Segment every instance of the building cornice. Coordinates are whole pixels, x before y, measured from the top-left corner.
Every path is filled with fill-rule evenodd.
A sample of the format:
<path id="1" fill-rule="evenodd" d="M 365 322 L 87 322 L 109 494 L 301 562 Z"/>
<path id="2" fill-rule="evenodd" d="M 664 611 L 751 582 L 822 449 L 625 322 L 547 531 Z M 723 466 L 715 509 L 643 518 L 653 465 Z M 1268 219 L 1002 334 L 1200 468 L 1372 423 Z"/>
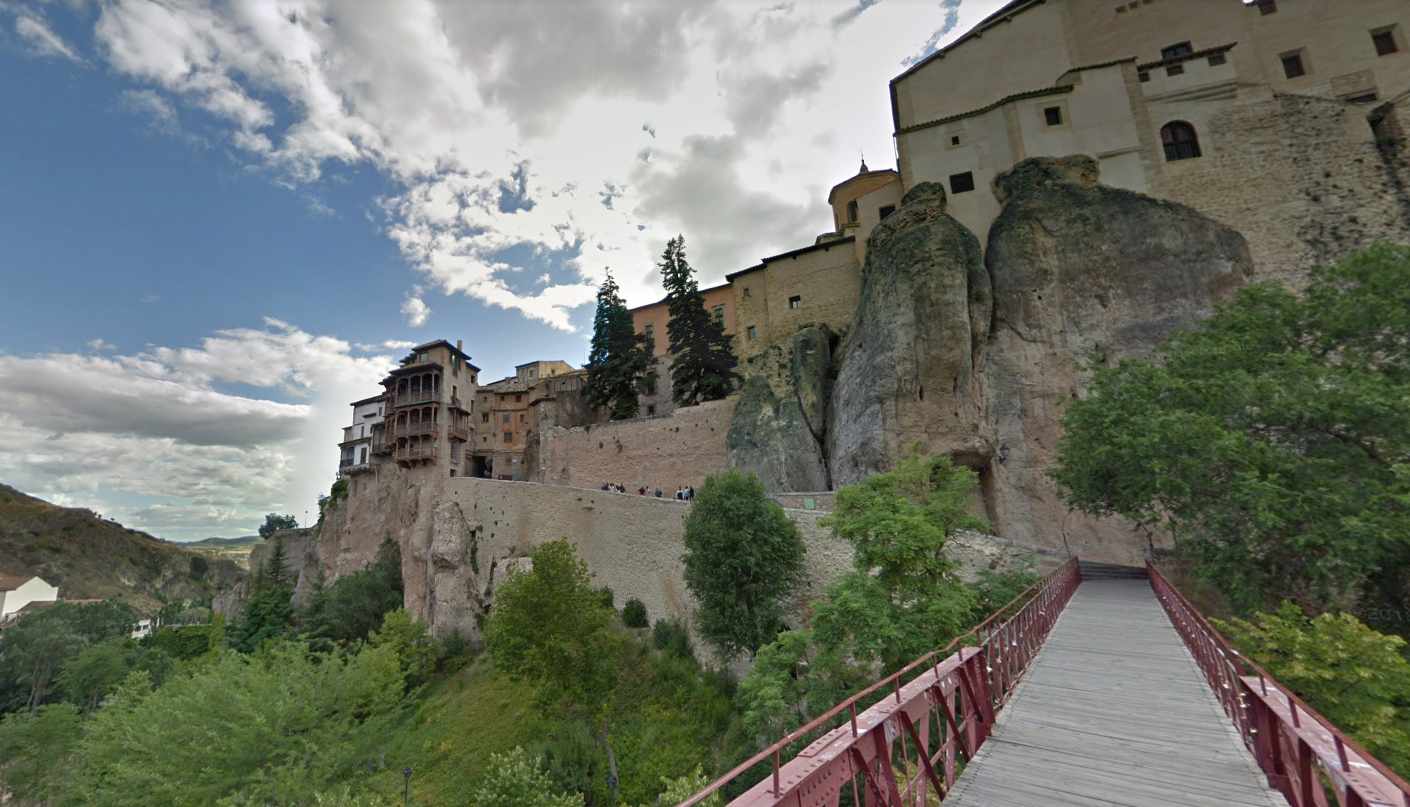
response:
<path id="1" fill-rule="evenodd" d="M 897 136 L 929 128 L 980 115 L 992 111 L 1012 102 L 1016 101 L 1070 93 L 1073 89 L 1072 85 L 1059 85 L 1052 87 L 1011 94 L 983 107 L 968 111 L 912 125 L 899 130 L 895 133 Z"/>

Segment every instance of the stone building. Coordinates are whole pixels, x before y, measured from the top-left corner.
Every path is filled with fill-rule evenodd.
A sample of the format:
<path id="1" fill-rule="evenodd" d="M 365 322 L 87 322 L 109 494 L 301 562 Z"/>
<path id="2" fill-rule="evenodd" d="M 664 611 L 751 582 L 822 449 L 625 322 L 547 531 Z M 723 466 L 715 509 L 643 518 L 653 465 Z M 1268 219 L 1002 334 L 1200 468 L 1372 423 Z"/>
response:
<path id="1" fill-rule="evenodd" d="M 340 450 L 339 477 L 360 473 L 370 470 L 374 457 L 374 434 L 385 440 L 383 421 L 384 396 L 380 394 L 351 403 L 353 410 L 352 424 L 343 428 L 343 439 L 339 444 Z"/>
<path id="2" fill-rule="evenodd" d="M 902 190 L 930 180 L 946 185 L 949 212 L 984 241 L 1001 205 L 993 190 L 993 179 L 1026 157 L 1086 154 L 1097 158 L 1103 183 L 1184 203 L 1246 234 L 1259 273 L 1296 285 L 1307 268 L 1379 237 L 1406 232 L 1410 208 L 1397 194 L 1399 166 L 1378 150 L 1376 129 L 1410 92 L 1410 55 L 1405 38 L 1410 6 L 1399 0 L 1121 0 L 1014 0 L 961 37 L 892 79 L 890 90 Z M 1328 236 L 1329 229 L 1342 230 L 1340 243 Z"/>
<path id="3" fill-rule="evenodd" d="M 538 422 L 541 410 L 535 403 L 557 399 L 555 393 L 580 387 L 580 371 L 575 371 L 569 363 L 559 360 L 539 360 L 517 365 L 515 375 L 481 386 L 477 392 L 476 440 L 473 447 L 470 475 L 505 480 L 524 480 L 528 471 L 524 456 L 532 435 L 539 430 Z"/>
<path id="4" fill-rule="evenodd" d="M 472 364 L 458 340 L 454 346 L 443 339 L 418 345 L 384 381 L 384 427 L 379 441 L 374 431 L 374 443 L 380 445 L 383 455 L 404 468 L 438 467 L 448 469 L 448 476 L 464 476 L 470 473 L 470 451 L 466 449 L 472 437 L 471 418 L 477 389 L 479 368 Z"/>

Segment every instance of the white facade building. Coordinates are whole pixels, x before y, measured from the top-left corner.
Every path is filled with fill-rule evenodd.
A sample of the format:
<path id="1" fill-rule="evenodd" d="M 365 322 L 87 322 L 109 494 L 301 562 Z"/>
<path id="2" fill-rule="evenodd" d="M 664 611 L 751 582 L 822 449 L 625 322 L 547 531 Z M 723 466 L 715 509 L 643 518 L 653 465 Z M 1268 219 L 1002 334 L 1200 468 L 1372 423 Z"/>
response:
<path id="1" fill-rule="evenodd" d="M 59 589 L 38 577 L 30 577 L 12 576 L 0 574 L 0 622 L 6 621 L 25 606 L 35 602 L 56 602 L 59 598 Z"/>
<path id="2" fill-rule="evenodd" d="M 384 418 L 384 399 L 382 394 L 354 402 L 352 406 L 354 410 L 352 424 L 344 428 L 343 439 L 340 446 L 339 476 L 366 471 L 372 463 L 374 426 L 382 423 Z"/>

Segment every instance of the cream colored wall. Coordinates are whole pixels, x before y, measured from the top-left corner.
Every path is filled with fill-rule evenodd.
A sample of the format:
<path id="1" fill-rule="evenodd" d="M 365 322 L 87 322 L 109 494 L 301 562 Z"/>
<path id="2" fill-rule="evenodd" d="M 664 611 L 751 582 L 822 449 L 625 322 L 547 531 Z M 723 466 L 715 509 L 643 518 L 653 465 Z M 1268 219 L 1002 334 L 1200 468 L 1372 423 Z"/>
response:
<path id="1" fill-rule="evenodd" d="M 1075 56 L 1079 65 L 1091 65 L 1134 56 L 1140 63 L 1160 60 L 1162 48 L 1185 41 L 1196 51 L 1237 42 L 1241 44 L 1228 54 L 1239 66 L 1241 72 L 1258 80 L 1258 60 L 1253 48 L 1249 47 L 1249 21 L 1260 17 L 1257 9 L 1244 7 L 1239 0 L 1155 0 L 1130 9 L 1130 0 L 1060 0 L 1068 6 Z M 1308 0 L 1281 0 L 1281 9 Z M 1126 6 L 1128 10 L 1118 13 L 1117 6 Z"/>
<path id="2" fill-rule="evenodd" d="M 55 602 L 59 597 L 59 589 L 49 584 L 40 578 L 34 576 L 11 591 L 3 593 L 3 603 L 0 612 L 0 619 L 10 616 L 32 602 Z"/>
<path id="3" fill-rule="evenodd" d="M 944 185 L 948 197 L 947 212 L 978 236 L 982 244 L 990 224 L 999 212 L 999 206 L 992 192 L 992 182 L 995 176 L 1022 158 L 1021 144 L 1010 141 L 1009 110 L 1003 107 L 959 121 L 906 133 L 897 137 L 904 188 L 909 189 L 922 182 L 933 181 Z M 948 177 L 966 171 L 973 172 L 975 190 L 954 195 Z M 950 146 L 954 135 L 961 138 L 960 146 Z"/>
<path id="4" fill-rule="evenodd" d="M 1056 77 L 1078 64 L 1070 55 L 1063 22 L 1065 2 L 1050 0 L 985 29 L 980 36 L 954 45 L 943 57 L 933 59 L 909 75 L 893 82 L 900 128 L 969 111 L 992 103 L 1009 94 L 1051 86 Z"/>
<path id="5" fill-rule="evenodd" d="M 834 187 L 829 200 L 833 211 L 835 232 L 848 232 L 847 207 L 848 202 L 856 200 L 860 209 L 862 198 L 894 182 L 896 176 L 880 171 L 854 177 Z M 863 214 L 859 211 L 859 225 Z"/>
<path id="6" fill-rule="evenodd" d="M 1410 88 L 1410 44 L 1405 37 L 1410 31 L 1410 5 L 1402 0 L 1282 0 L 1277 13 L 1263 16 L 1251 8 L 1249 27 L 1253 30 L 1255 49 L 1270 82 L 1278 91 L 1338 97 L 1360 92 L 1363 87 L 1374 86 L 1383 101 Z M 1388 25 L 1398 25 L 1397 40 L 1401 51 L 1387 56 L 1377 56 L 1369 31 Z M 1309 75 L 1291 80 L 1286 78 L 1279 58 L 1281 53 L 1304 48 Z M 1352 76 L 1363 71 L 1368 75 L 1363 80 Z"/>
<path id="7" fill-rule="evenodd" d="M 854 234 L 853 249 L 857 265 L 861 266 L 865 262 L 866 244 L 872 231 L 881 220 L 880 209 L 885 206 L 891 206 L 899 208 L 902 195 L 899 176 L 892 176 L 887 183 L 880 185 L 857 199 L 859 210 L 859 223 Z"/>

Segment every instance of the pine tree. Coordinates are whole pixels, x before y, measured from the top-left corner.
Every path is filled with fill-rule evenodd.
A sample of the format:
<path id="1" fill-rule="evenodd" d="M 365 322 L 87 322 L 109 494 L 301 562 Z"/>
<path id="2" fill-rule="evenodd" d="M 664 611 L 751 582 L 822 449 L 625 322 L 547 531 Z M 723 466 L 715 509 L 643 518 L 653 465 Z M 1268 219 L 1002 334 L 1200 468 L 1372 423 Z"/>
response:
<path id="1" fill-rule="evenodd" d="M 689 406 L 700 402 L 721 399 L 733 391 L 737 380 L 735 369 L 737 362 L 730 338 L 724 332 L 723 322 L 707 312 L 693 269 L 687 262 L 683 235 L 668 241 L 659 266 L 669 308 L 668 337 L 671 356 L 672 392 L 673 401 L 679 406 Z"/>
<path id="2" fill-rule="evenodd" d="M 585 390 L 588 400 L 593 406 L 607 409 L 612 419 L 627 419 L 637 416 L 639 408 L 638 394 L 651 362 L 650 352 L 645 343 L 645 337 L 636 333 L 631 317 L 614 279 L 609 272 L 598 292 L 592 341 L 587 366 L 588 376 Z"/>

